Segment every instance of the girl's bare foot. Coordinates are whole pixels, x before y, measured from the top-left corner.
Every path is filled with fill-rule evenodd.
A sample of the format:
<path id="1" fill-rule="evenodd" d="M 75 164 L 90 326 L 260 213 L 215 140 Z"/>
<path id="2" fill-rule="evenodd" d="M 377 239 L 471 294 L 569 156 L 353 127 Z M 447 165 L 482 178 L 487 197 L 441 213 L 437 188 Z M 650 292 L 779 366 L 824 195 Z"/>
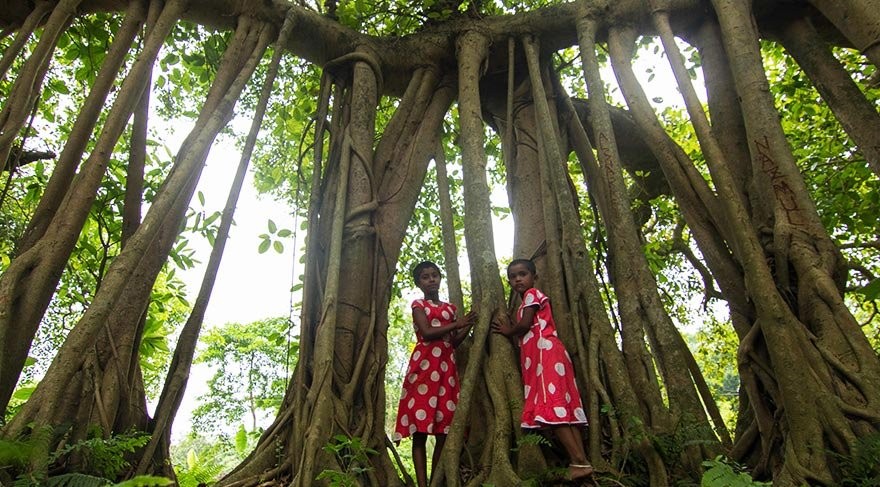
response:
<path id="1" fill-rule="evenodd" d="M 569 480 L 576 480 L 590 477 L 594 474 L 594 469 L 592 465 L 588 464 L 570 464 L 568 468 L 569 472 Z"/>

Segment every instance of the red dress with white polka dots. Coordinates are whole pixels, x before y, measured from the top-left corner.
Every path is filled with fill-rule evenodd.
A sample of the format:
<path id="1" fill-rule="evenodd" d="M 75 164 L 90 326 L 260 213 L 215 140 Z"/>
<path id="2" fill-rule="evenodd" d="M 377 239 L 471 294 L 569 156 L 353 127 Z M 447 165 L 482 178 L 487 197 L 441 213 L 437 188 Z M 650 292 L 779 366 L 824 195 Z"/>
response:
<path id="1" fill-rule="evenodd" d="M 396 441 L 408 437 L 417 432 L 429 434 L 448 434 L 459 397 L 459 385 L 453 345 L 446 338 L 428 341 L 424 340 L 416 329 L 417 342 L 411 356 L 407 372 L 404 378 L 403 389 L 399 403 L 395 432 L 392 438 Z M 415 312 L 425 312 L 429 326 L 437 327 L 447 325 L 455 321 L 457 308 L 449 303 L 417 299 L 410 305 Z"/>
<path id="2" fill-rule="evenodd" d="M 525 399 L 521 422 L 522 428 L 536 428 L 562 424 L 588 424 L 574 377 L 574 371 L 570 357 L 562 342 L 557 335 L 549 298 L 538 289 L 532 288 L 524 293 L 522 303 L 517 312 L 517 320 L 522 318 L 523 310 L 527 307 L 537 307 L 533 323 L 529 331 L 520 337 L 520 358 Z"/>

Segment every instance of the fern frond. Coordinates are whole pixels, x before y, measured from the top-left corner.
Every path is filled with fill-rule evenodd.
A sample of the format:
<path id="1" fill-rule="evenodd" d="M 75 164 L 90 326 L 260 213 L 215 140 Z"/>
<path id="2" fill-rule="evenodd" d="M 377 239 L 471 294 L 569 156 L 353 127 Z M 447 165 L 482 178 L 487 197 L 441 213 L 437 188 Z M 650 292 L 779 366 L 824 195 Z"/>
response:
<path id="1" fill-rule="evenodd" d="M 215 482 L 225 469 L 224 465 L 217 463 L 197 463 L 188 468 L 180 469 L 176 472 L 179 487 L 195 487 L 201 484 L 207 484 Z"/>
<path id="2" fill-rule="evenodd" d="M 9 465 L 22 466 L 27 464 L 29 459 L 30 453 L 33 448 L 29 442 L 19 441 L 0 440 L 0 464 Z"/>
<path id="3" fill-rule="evenodd" d="M 171 485 L 175 482 L 165 477 L 142 475 L 111 486 L 114 487 L 158 487 Z"/>
<path id="4" fill-rule="evenodd" d="M 79 473 L 69 473 L 48 478 L 46 482 L 46 487 L 102 487 L 110 484 L 111 483 L 108 479 Z"/>

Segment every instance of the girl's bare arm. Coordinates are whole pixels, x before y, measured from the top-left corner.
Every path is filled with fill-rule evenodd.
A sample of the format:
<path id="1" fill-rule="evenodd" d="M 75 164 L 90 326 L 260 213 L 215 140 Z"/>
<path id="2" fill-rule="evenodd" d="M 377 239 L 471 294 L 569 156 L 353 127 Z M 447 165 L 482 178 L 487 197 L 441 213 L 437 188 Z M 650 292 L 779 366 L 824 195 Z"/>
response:
<path id="1" fill-rule="evenodd" d="M 446 335 L 468 325 L 462 318 L 450 324 L 437 327 L 432 326 L 428 323 L 427 318 L 423 310 L 419 308 L 413 308 L 413 320 L 415 325 L 423 339 L 427 341 L 440 340 Z"/>
<path id="2" fill-rule="evenodd" d="M 452 345 L 457 346 L 467 337 L 469 329 L 476 323 L 478 316 L 472 309 L 462 317 L 459 317 L 456 323 L 458 327 L 452 334 Z"/>
<path id="3" fill-rule="evenodd" d="M 530 306 L 523 309 L 523 313 L 521 318 L 518 322 L 513 317 L 506 323 L 502 320 L 493 320 L 492 327 L 493 332 L 499 333 L 508 337 L 517 337 L 523 335 L 531 328 L 537 309 L 535 306 Z"/>

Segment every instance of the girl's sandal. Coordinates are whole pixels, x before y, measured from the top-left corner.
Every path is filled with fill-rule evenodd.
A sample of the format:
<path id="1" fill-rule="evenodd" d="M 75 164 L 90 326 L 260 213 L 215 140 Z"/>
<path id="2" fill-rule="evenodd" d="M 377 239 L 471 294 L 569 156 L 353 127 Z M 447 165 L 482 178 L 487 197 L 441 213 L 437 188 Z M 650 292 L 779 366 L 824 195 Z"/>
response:
<path id="1" fill-rule="evenodd" d="M 569 468 L 569 480 L 573 481 L 584 480 L 588 479 L 592 477 L 594 473 L 594 469 L 591 464 L 587 463 L 588 464 L 570 464 L 568 470 Z"/>

